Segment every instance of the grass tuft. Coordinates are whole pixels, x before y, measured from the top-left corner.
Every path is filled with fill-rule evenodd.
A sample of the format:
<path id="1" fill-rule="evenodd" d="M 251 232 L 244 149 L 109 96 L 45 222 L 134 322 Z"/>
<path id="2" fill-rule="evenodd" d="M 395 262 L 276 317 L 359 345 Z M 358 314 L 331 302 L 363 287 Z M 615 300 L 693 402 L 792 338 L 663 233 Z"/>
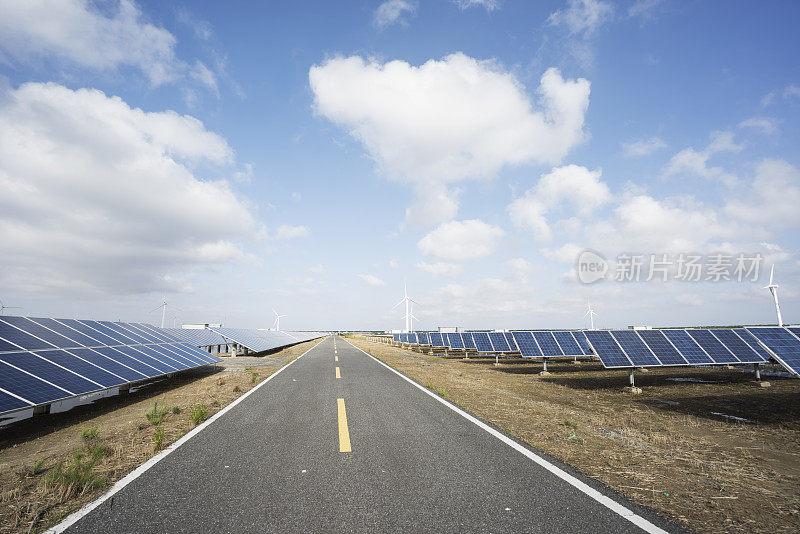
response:
<path id="1" fill-rule="evenodd" d="M 157 400 L 155 401 L 152 409 L 146 413 L 146 417 L 151 424 L 151 425 L 156 426 L 161 423 L 164 418 L 169 410 L 166 406 L 159 408 Z"/>
<path id="2" fill-rule="evenodd" d="M 104 487 L 106 483 L 104 479 L 97 475 L 94 471 L 95 466 L 105 452 L 105 448 L 101 445 L 94 445 L 87 454 L 78 450 L 73 451 L 73 457 L 71 463 L 67 464 L 63 461 L 59 461 L 46 479 L 46 483 L 61 489 L 62 498 L 66 498 L 81 495 L 88 491 Z"/>
<path id="3" fill-rule="evenodd" d="M 182 413 L 182 409 L 180 407 L 176 406 L 174 406 L 172 410 L 172 413 L 177 415 L 181 413 Z"/>
<path id="4" fill-rule="evenodd" d="M 565 419 L 562 424 L 563 426 L 571 428 L 577 430 L 579 427 L 577 423 L 569 419 Z"/>
<path id="5" fill-rule="evenodd" d="M 164 445 L 165 439 L 165 434 L 164 427 L 160 426 L 156 428 L 154 435 L 154 451 L 158 451 L 162 449 Z"/>
<path id="6" fill-rule="evenodd" d="M 29 470 L 30 475 L 32 476 L 36 476 L 44 471 L 44 465 L 45 459 L 38 459 Z"/>
<path id="7" fill-rule="evenodd" d="M 251 383 L 255 384 L 257 382 L 259 375 L 259 373 L 255 372 L 252 373 Z"/>
<path id="8" fill-rule="evenodd" d="M 190 412 L 190 420 L 194 423 L 195 427 L 207 419 L 208 412 L 207 408 L 205 404 L 201 404 L 192 408 Z"/>

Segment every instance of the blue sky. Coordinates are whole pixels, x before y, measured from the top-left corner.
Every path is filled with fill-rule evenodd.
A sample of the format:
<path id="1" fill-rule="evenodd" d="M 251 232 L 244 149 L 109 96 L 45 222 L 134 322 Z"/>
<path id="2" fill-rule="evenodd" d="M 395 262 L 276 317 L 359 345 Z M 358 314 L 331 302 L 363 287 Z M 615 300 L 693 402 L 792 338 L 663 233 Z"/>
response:
<path id="1" fill-rule="evenodd" d="M 406 279 L 419 328 L 582 328 L 587 298 L 597 310 L 599 326 L 771 323 L 776 313 L 764 285 L 774 264 L 785 321 L 799 322 L 797 232 L 800 221 L 800 161 L 797 154 L 800 105 L 799 6 L 789 3 L 576 0 L 551 2 L 404 0 L 339 3 L 182 3 L 61 0 L 49 2 L 0 2 L 0 275 L 0 300 L 28 315 L 159 321 L 155 308 L 164 294 L 175 307 L 168 322 L 223 321 L 232 327 L 270 326 L 273 308 L 287 315 L 281 326 L 294 329 L 388 329 L 404 325 L 397 303 Z M 675 280 L 678 256 L 762 256 L 758 281 L 687 282 Z M 666 281 L 614 281 L 618 254 L 667 256 L 672 265 Z M 609 261 L 609 280 L 580 284 L 575 271 L 578 254 L 589 248 Z"/>

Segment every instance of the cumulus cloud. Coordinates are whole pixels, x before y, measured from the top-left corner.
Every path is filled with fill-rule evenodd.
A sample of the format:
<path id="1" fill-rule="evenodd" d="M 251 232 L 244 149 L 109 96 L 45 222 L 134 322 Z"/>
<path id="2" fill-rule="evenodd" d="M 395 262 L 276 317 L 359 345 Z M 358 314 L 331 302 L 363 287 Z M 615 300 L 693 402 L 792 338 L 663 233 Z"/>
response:
<path id="1" fill-rule="evenodd" d="M 385 286 L 385 282 L 381 279 L 373 275 L 369 274 L 358 274 L 357 276 L 369 285 L 373 287 Z"/>
<path id="2" fill-rule="evenodd" d="M 733 133 L 725 131 L 711 133 L 711 140 L 705 149 L 699 151 L 692 148 L 687 148 L 674 155 L 665 167 L 663 173 L 665 177 L 677 176 L 696 176 L 711 180 L 716 180 L 730 185 L 736 183 L 736 177 L 728 173 L 721 167 L 708 167 L 708 161 L 713 155 L 723 152 L 739 152 L 743 147 L 735 142 Z"/>
<path id="3" fill-rule="evenodd" d="M 146 112 L 96 90 L 72 90 L 56 84 L 29 83 L 8 91 L 0 101 L 0 234 L 0 254 L 4 262 L 0 283 L 44 291 L 71 289 L 119 294 L 171 289 L 170 281 L 198 266 L 241 260 L 245 256 L 237 242 L 255 233 L 257 225 L 245 204 L 237 198 L 226 182 L 200 181 L 189 168 L 206 163 L 225 165 L 233 162 L 233 152 L 223 138 L 207 130 L 199 120 L 172 112 Z"/>
<path id="4" fill-rule="evenodd" d="M 513 225 L 531 231 L 538 241 L 549 241 L 552 236 L 546 213 L 563 204 L 568 204 L 579 215 L 585 217 L 610 200 L 611 196 L 607 185 L 600 179 L 603 172 L 599 169 L 591 171 L 585 167 L 574 165 L 553 168 L 549 173 L 542 176 L 536 186 L 526 191 L 523 196 L 516 199 L 508 206 L 508 212 Z"/>
<path id="5" fill-rule="evenodd" d="M 757 165 L 755 175 L 750 188 L 740 196 L 729 201 L 723 211 L 734 219 L 745 222 L 749 226 L 755 225 L 771 228 L 774 233 L 782 229 L 797 227 L 800 222 L 800 169 L 783 160 L 775 159 L 765 159 Z"/>
<path id="6" fill-rule="evenodd" d="M 635 157 L 646 156 L 666 147 L 666 143 L 661 139 L 657 137 L 652 137 L 648 139 L 642 139 L 622 144 L 623 153 L 628 156 Z"/>
<path id="7" fill-rule="evenodd" d="M 130 0 L 122 0 L 102 12 L 87 0 L 27 0 L 23 2 L 0 1 L 0 47 L 8 56 L 20 61 L 29 61 L 51 56 L 85 68 L 108 71 L 123 66 L 130 66 L 143 72 L 154 86 L 175 80 L 183 67 L 175 56 L 176 38 L 168 31 L 145 21 L 137 5 Z"/>
<path id="8" fill-rule="evenodd" d="M 491 253 L 496 249 L 498 240 L 503 237 L 504 233 L 502 229 L 497 226 L 488 224 L 480 220 L 474 219 L 462 221 L 453 221 L 441 224 L 420 240 L 417 246 L 423 254 L 444 260 L 453 261 L 469 260 L 483 257 Z"/>
<path id="9" fill-rule="evenodd" d="M 410 2 L 406 0 L 386 0 L 380 4 L 373 14 L 373 25 L 379 29 L 383 29 L 391 25 L 398 23 L 405 24 L 403 17 L 406 13 L 413 15 L 416 11 L 416 3 Z"/>
<path id="10" fill-rule="evenodd" d="M 440 60 L 431 60 L 418 67 L 399 60 L 384 63 L 355 56 L 333 58 L 310 68 L 309 81 L 314 97 L 314 109 L 320 115 L 348 130 L 352 136 L 361 142 L 382 173 L 392 180 L 411 185 L 421 200 L 419 209 L 413 209 L 408 217 L 431 217 L 431 210 L 423 209 L 430 189 L 443 198 L 449 198 L 450 186 L 462 180 L 492 177 L 503 167 L 534 163 L 557 163 L 584 138 L 584 120 L 589 101 L 590 85 L 586 79 L 565 80 L 557 69 L 548 69 L 542 77 L 533 102 L 517 79 L 494 62 L 478 60 L 456 52 Z M 448 214 L 453 213 L 458 203 L 451 199 Z"/>
<path id="11" fill-rule="evenodd" d="M 461 265 L 453 263 L 445 262 L 428 263 L 424 262 L 418 262 L 417 267 L 423 271 L 438 276 L 453 276 L 462 272 L 463 268 Z"/>

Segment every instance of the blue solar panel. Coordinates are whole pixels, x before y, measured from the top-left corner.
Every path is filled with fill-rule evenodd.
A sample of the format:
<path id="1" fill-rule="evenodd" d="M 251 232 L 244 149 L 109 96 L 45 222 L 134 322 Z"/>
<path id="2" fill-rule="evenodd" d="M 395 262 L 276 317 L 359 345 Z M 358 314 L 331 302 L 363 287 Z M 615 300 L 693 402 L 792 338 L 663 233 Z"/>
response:
<path id="1" fill-rule="evenodd" d="M 51 330 L 73 342 L 73 344 L 66 348 L 89 346 L 96 346 L 100 345 L 97 341 L 53 319 L 41 318 L 31 318 L 31 320 L 40 325 Z"/>
<path id="2" fill-rule="evenodd" d="M 19 396 L 34 404 L 38 404 L 42 403 L 74 396 L 72 392 L 64 390 L 49 384 L 42 380 L 8 365 L 0 360 L 0 388 Z"/>
<path id="3" fill-rule="evenodd" d="M 445 346 L 445 344 L 442 338 L 442 334 L 440 333 L 430 333 L 431 345 L 434 347 L 438 347 Z"/>
<path id="4" fill-rule="evenodd" d="M 449 347 L 453 349 L 464 349 L 463 341 L 459 333 L 448 333 L 447 335 Z"/>
<path id="5" fill-rule="evenodd" d="M 738 334 L 752 349 L 758 353 L 761 358 L 765 361 L 770 361 L 771 356 L 759 343 L 757 339 L 749 332 L 743 328 L 735 329 L 734 328 L 734 332 Z"/>
<path id="6" fill-rule="evenodd" d="M 392 333 L 393 339 L 394 342 L 399 342 L 400 340 L 400 334 L 396 333 Z"/>
<path id="7" fill-rule="evenodd" d="M 800 339 L 787 329 L 781 328 L 762 328 L 748 328 L 747 330 L 751 333 L 773 353 L 775 358 L 788 370 L 797 375 L 800 375 Z"/>
<path id="8" fill-rule="evenodd" d="M 474 349 L 476 348 L 471 333 L 463 333 L 461 334 L 462 338 L 462 341 L 466 349 Z"/>
<path id="9" fill-rule="evenodd" d="M 657 330 L 641 330 L 637 332 L 649 349 L 656 355 L 663 365 L 686 365 L 689 363 L 671 343 L 661 331 Z"/>
<path id="10" fill-rule="evenodd" d="M 97 321 L 80 320 L 79 322 L 102 335 L 111 340 L 108 344 L 111 345 L 119 345 L 130 344 L 130 341 L 112 329 L 110 329 Z"/>
<path id="11" fill-rule="evenodd" d="M 681 329 L 669 329 L 662 331 L 664 334 L 680 352 L 690 365 L 699 365 L 710 364 L 714 363 L 707 353 L 696 343 L 692 337 L 688 335 L 686 331 Z"/>
<path id="12" fill-rule="evenodd" d="M 505 335 L 506 340 L 509 346 L 510 350 L 515 352 L 518 351 L 517 345 L 516 344 L 514 340 L 512 332 L 506 332 Z"/>
<path id="13" fill-rule="evenodd" d="M 68 348 L 78 346 L 75 342 L 44 327 L 25 317 L 18 317 L 8 316 L 0 318 L 3 321 L 12 325 L 27 333 L 39 338 L 55 347 L 64 348 Z M 26 349 L 31 347 L 21 345 Z"/>
<path id="14" fill-rule="evenodd" d="M 501 332 L 489 332 L 488 334 L 495 352 L 509 352 L 510 349 L 503 333 Z"/>
<path id="15" fill-rule="evenodd" d="M 108 371 L 79 358 L 71 353 L 64 350 L 53 350 L 51 351 L 44 351 L 37 353 L 40 357 L 70 370 L 105 387 L 113 387 L 128 382 L 123 377 L 115 376 Z"/>
<path id="16" fill-rule="evenodd" d="M 134 350 L 133 347 L 127 346 L 119 346 L 114 348 L 124 354 L 152 368 L 156 371 L 156 375 L 170 373 L 176 371 L 176 368 L 167 365 L 138 350 Z"/>
<path id="17" fill-rule="evenodd" d="M 116 335 L 112 336 L 126 344 L 143 343 L 149 343 L 151 341 L 144 337 L 132 332 L 128 329 L 124 328 L 117 324 L 109 321 L 97 321 L 97 322 L 111 331 L 116 333 Z"/>
<path id="18" fill-rule="evenodd" d="M 142 380 L 148 376 L 128 367 L 116 359 L 100 354 L 99 349 L 70 349 L 70 352 L 81 358 L 95 364 L 104 369 L 129 381 L 133 381 Z"/>
<path id="19" fill-rule="evenodd" d="M 573 337 L 571 332 L 567 331 L 553 331 L 552 333 L 560 347 L 562 352 L 566 356 L 578 356 L 583 355 L 583 352 Z"/>
<path id="20" fill-rule="evenodd" d="M 17 351 L 21 349 L 35 350 L 40 349 L 55 348 L 55 346 L 47 342 L 37 338 L 4 321 L 0 320 L 0 351 Z"/>
<path id="21" fill-rule="evenodd" d="M 179 370 L 189 368 L 198 365 L 198 362 L 193 362 L 182 355 L 170 349 L 169 345 L 141 345 L 136 348 L 161 361 Z"/>
<path id="22" fill-rule="evenodd" d="M 77 331 L 94 340 L 94 346 L 119 345 L 118 341 L 103 334 L 93 329 L 80 321 L 69 319 L 56 319 L 57 322 Z"/>
<path id="23" fill-rule="evenodd" d="M 480 352 L 493 352 L 494 350 L 488 336 L 487 332 L 473 332 L 472 335 L 474 341 L 477 349 Z"/>
<path id="24" fill-rule="evenodd" d="M 530 331 L 516 331 L 512 333 L 514 338 L 522 356 L 527 358 L 540 357 L 543 356 Z"/>
<path id="25" fill-rule="evenodd" d="M 634 367 L 634 366 L 608 331 L 586 331 L 585 334 L 596 354 L 606 368 L 617 368 Z"/>
<path id="26" fill-rule="evenodd" d="M 694 339 L 717 364 L 740 363 L 738 359 L 715 337 L 706 329 L 687 329 L 687 333 Z"/>
<path id="27" fill-rule="evenodd" d="M 551 331 L 533 331 L 532 334 L 538 345 L 544 357 L 564 356 Z"/>
<path id="28" fill-rule="evenodd" d="M 32 404 L 19 399 L 11 395 L 4 392 L 0 391 L 0 413 L 11 411 L 23 408 L 30 407 Z"/>
<path id="29" fill-rule="evenodd" d="M 661 366 L 661 362 L 656 358 L 634 330 L 619 330 L 610 332 L 625 352 L 633 364 L 637 366 Z"/>
<path id="30" fill-rule="evenodd" d="M 736 334 L 736 333 L 729 329 L 716 329 L 711 331 L 742 363 L 763 363 L 765 360 Z"/>
<path id="31" fill-rule="evenodd" d="M 585 332 L 581 331 L 572 332 L 573 336 L 576 340 L 578 344 L 583 351 L 585 355 L 592 355 L 593 353 L 591 348 L 588 342 L 586 337 Z"/>
<path id="32" fill-rule="evenodd" d="M 81 394 L 103 388 L 100 384 L 91 382 L 48 361 L 29 352 L 17 352 L 0 354 L 0 361 L 27 372 L 56 386 L 75 394 Z"/>
<path id="33" fill-rule="evenodd" d="M 123 331 L 130 333 L 129 337 L 133 337 L 143 339 L 145 343 L 158 343 L 169 342 L 169 339 L 165 339 L 165 335 L 157 335 L 154 333 L 140 328 L 136 325 L 131 323 L 127 323 L 114 322 L 114 326 Z"/>

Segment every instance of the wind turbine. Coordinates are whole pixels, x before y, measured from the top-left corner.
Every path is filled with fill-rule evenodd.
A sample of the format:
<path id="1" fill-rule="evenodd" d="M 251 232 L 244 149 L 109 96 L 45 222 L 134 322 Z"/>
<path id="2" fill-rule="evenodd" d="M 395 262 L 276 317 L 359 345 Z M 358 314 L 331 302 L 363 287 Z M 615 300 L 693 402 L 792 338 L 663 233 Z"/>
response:
<path id="1" fill-rule="evenodd" d="M 0 300 L 0 315 L 4 314 L 3 313 L 3 310 L 8 309 L 21 309 L 21 307 L 17 306 L 5 306 Z"/>
<path id="2" fill-rule="evenodd" d="M 594 331 L 594 317 L 598 314 L 596 314 L 591 306 L 590 302 L 587 298 L 587 311 L 584 317 L 589 316 L 590 320 L 590 329 Z"/>
<path id="3" fill-rule="evenodd" d="M 393 306 L 392 310 L 401 304 L 405 303 L 405 332 L 411 332 L 411 326 L 412 314 L 410 308 L 411 303 L 417 303 L 407 295 L 407 287 L 405 279 L 404 282 L 404 295 L 403 299 Z"/>
<path id="4" fill-rule="evenodd" d="M 280 318 L 285 317 L 287 317 L 287 315 L 282 315 L 278 314 L 278 312 L 273 309 L 274 310 L 272 310 L 276 317 L 275 318 L 275 322 L 274 320 L 273 326 L 275 330 L 280 330 Z"/>
<path id="5" fill-rule="evenodd" d="M 410 322 L 410 328 L 409 332 L 413 332 L 413 320 L 418 320 L 415 315 L 414 317 L 413 310 L 413 304 L 409 304 L 410 315 L 410 319 L 409 324 Z M 411 303 L 415 302 L 412 299 Z"/>
<path id="6" fill-rule="evenodd" d="M 165 328 L 165 320 L 167 304 L 166 295 L 164 295 L 162 304 L 150 311 L 149 313 L 153 313 L 159 309 L 162 309 L 161 328 Z M 175 310 L 182 311 L 181 309 L 174 306 L 170 306 Z"/>
<path id="7" fill-rule="evenodd" d="M 776 309 L 778 322 L 778 326 L 783 326 L 782 318 L 778 300 L 777 290 L 779 286 L 773 283 L 774 265 L 773 265 L 771 270 L 769 282 L 768 286 L 764 286 L 765 289 L 769 289 L 773 297 Z"/>

